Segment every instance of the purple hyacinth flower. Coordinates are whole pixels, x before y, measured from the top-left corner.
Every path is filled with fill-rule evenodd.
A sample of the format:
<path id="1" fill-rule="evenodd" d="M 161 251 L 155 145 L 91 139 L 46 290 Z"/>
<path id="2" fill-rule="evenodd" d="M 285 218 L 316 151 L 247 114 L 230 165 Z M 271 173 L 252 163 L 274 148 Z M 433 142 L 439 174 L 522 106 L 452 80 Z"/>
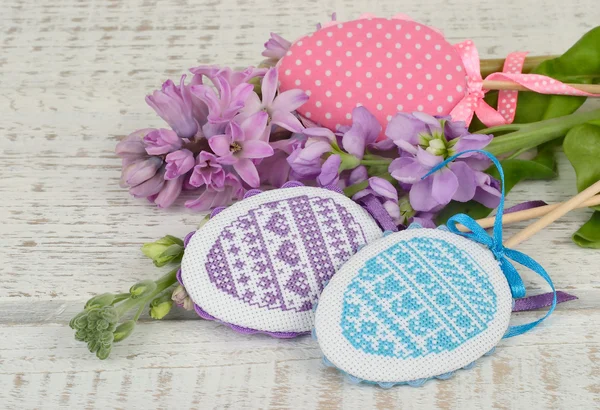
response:
<path id="1" fill-rule="evenodd" d="M 261 184 L 267 184 L 278 188 L 291 179 L 299 177 L 294 174 L 287 160 L 290 154 L 296 149 L 302 147 L 306 140 L 306 136 L 303 134 L 295 133 L 289 138 L 272 142 L 270 144 L 274 151 L 273 155 L 262 160 L 257 166 L 261 180 Z"/>
<path id="2" fill-rule="evenodd" d="M 339 170 L 342 160 L 340 156 L 335 154 L 330 156 L 326 159 L 322 165 L 320 175 L 317 177 L 317 181 L 320 186 L 327 186 L 336 184 L 339 180 Z"/>
<path id="3" fill-rule="evenodd" d="M 249 185 L 253 187 L 257 187 L 261 184 L 258 172 L 253 160 L 260 159 L 271 156 L 274 152 L 272 147 L 265 140 L 265 133 L 268 116 L 265 112 L 261 111 L 246 119 L 239 124 L 236 122 L 231 122 L 228 127 L 226 134 L 218 135 L 214 136 L 209 139 L 209 144 L 214 153 L 218 156 L 220 164 L 232 165 L 235 170 L 244 181 Z"/>
<path id="4" fill-rule="evenodd" d="M 412 114 L 402 113 L 396 114 L 388 124 L 385 135 L 395 143 L 401 149 L 412 154 L 417 154 L 416 146 L 420 144 L 422 135 L 439 135 L 442 131 L 439 121 L 434 117 L 424 113 L 417 112 Z"/>
<path id="5" fill-rule="evenodd" d="M 147 134 L 143 139 L 146 146 L 146 152 L 150 155 L 162 155 L 180 149 L 183 143 L 182 139 L 173 131 L 168 129 L 157 129 Z"/>
<path id="6" fill-rule="evenodd" d="M 222 167 L 218 162 L 218 157 L 210 152 L 203 151 L 198 154 L 196 160 L 196 164 L 188 182 L 194 187 L 200 187 L 204 185 L 218 189 L 224 187 L 225 177 L 225 172 Z"/>
<path id="7" fill-rule="evenodd" d="M 174 178 L 176 179 L 167 180 L 157 195 L 155 195 L 154 202 L 159 208 L 167 208 L 172 205 L 179 196 L 182 190 L 183 183 L 185 178 L 182 174 L 181 176 Z"/>
<path id="8" fill-rule="evenodd" d="M 158 157 L 148 157 L 147 159 L 136 162 L 123 168 L 122 177 L 127 186 L 136 186 L 148 180 L 154 176 L 163 164 L 163 160 Z"/>
<path id="9" fill-rule="evenodd" d="M 474 197 L 473 199 L 487 207 L 492 209 L 498 207 L 501 197 L 501 191 L 500 182 L 486 173 L 478 171 L 475 171 L 475 178 L 477 186 Z"/>
<path id="10" fill-rule="evenodd" d="M 203 84 L 203 77 L 207 77 L 217 86 L 215 79 L 219 77 L 226 81 L 230 86 L 232 90 L 241 84 L 249 82 L 252 78 L 264 76 L 267 70 L 266 68 L 256 68 L 251 66 L 241 71 L 231 69 L 230 67 L 223 67 L 215 65 L 204 65 L 189 69 L 194 75 L 191 84 L 194 85 Z"/>
<path id="11" fill-rule="evenodd" d="M 304 128 L 300 122 L 292 112 L 308 101 L 309 97 L 303 90 L 297 89 L 290 90 L 280 93 L 276 96 L 278 84 L 278 74 L 276 68 L 270 68 L 265 75 L 261 84 L 262 102 L 256 93 L 251 93 L 245 103 L 243 111 L 244 116 L 250 116 L 260 111 L 266 111 L 269 116 L 269 124 L 275 124 L 293 132 L 301 132 Z"/>
<path id="12" fill-rule="evenodd" d="M 209 112 L 207 119 L 209 123 L 216 124 L 221 124 L 230 122 L 244 106 L 244 102 L 253 91 L 253 84 L 242 83 L 233 87 L 223 76 L 216 76 L 213 80 L 218 90 L 218 94 L 212 87 L 203 84 L 193 85 L 191 88 L 191 92 L 208 106 Z"/>
<path id="13" fill-rule="evenodd" d="M 224 186 L 219 189 L 208 187 L 197 199 L 188 201 L 185 204 L 188 208 L 200 211 L 204 211 L 215 208 L 215 207 L 229 205 L 233 199 L 241 199 L 243 196 L 245 191 L 238 177 L 230 173 L 226 175 Z"/>
<path id="14" fill-rule="evenodd" d="M 270 34 L 271 38 L 266 42 L 264 44 L 265 49 L 262 53 L 263 57 L 278 59 L 282 58 L 290 48 L 292 43 L 286 40 L 278 34 L 271 32 Z"/>
<path id="15" fill-rule="evenodd" d="M 195 163 L 194 156 L 192 152 L 186 149 L 180 149 L 182 150 L 175 151 L 168 154 L 165 159 L 166 161 L 166 167 L 165 180 L 171 180 L 185 174 L 194 167 Z"/>
<path id="16" fill-rule="evenodd" d="M 153 94 L 146 97 L 146 101 L 156 112 L 160 117 L 164 119 L 175 132 L 182 138 L 192 138 L 197 132 L 199 128 L 199 123 L 194 117 L 194 105 L 191 96 L 184 83 L 186 77 L 184 74 L 181 78 L 179 87 L 174 84 L 171 80 L 167 80 L 163 85 L 161 90 L 154 91 Z"/>
<path id="17" fill-rule="evenodd" d="M 151 178 L 129 189 L 130 194 L 136 198 L 147 198 L 157 194 L 160 192 L 166 182 L 164 178 L 165 168 L 161 167 L 157 173 Z"/>
<path id="18" fill-rule="evenodd" d="M 124 165 L 147 157 L 146 146 L 143 139 L 144 137 L 155 130 L 155 129 L 150 128 L 138 130 L 130 134 L 116 145 L 115 153 L 125 161 Z"/>
<path id="19" fill-rule="evenodd" d="M 289 156 L 287 160 L 294 172 L 302 179 L 311 179 L 315 178 L 321 173 L 322 163 L 321 156 L 326 153 L 332 150 L 329 140 L 322 138 L 315 138 L 311 137 L 306 142 L 304 146 L 296 148 Z"/>

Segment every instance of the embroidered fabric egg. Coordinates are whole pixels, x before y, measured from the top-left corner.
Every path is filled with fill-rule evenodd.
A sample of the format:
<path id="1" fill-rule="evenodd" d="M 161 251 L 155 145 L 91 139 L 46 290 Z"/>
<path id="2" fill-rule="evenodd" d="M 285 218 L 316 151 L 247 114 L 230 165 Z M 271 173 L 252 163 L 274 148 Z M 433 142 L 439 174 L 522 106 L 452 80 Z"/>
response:
<path id="1" fill-rule="evenodd" d="M 371 216 L 360 206 L 342 194 L 321 188 L 296 186 L 256 194 L 230 206 L 214 216 L 194 234 L 187 245 L 182 262 L 180 278 L 201 317 L 220 321 L 241 332 L 248 333 L 266 333 L 276 337 L 291 337 L 310 331 L 313 325 L 314 313 L 313 308 L 325 284 L 340 266 L 356 252 L 359 247 L 382 236 L 382 232 Z"/>
<path id="2" fill-rule="evenodd" d="M 369 17 L 347 22 L 330 25 L 294 42 L 284 57 L 278 62 L 278 69 L 281 91 L 297 88 L 304 89 L 310 96 L 310 100 L 298 109 L 299 113 L 312 121 L 334 130 L 344 125 L 351 125 L 351 113 L 353 108 L 363 105 L 377 117 L 384 130 L 390 119 L 399 111 L 408 112 L 421 111 L 434 115 L 448 115 L 467 93 L 467 81 L 461 57 L 455 49 L 438 31 L 417 22 L 406 20 Z"/>
<path id="3" fill-rule="evenodd" d="M 493 349 L 507 331 L 512 307 L 511 291 L 506 279 L 492 252 L 472 241 L 443 229 L 410 229 L 389 235 L 368 245 L 355 255 L 338 271 L 322 294 L 317 308 L 314 331 L 327 363 L 336 367 L 356 381 L 363 381 L 389 387 L 395 384 L 408 384 L 419 385 L 431 378 L 447 378 L 456 370 L 466 367 Z"/>

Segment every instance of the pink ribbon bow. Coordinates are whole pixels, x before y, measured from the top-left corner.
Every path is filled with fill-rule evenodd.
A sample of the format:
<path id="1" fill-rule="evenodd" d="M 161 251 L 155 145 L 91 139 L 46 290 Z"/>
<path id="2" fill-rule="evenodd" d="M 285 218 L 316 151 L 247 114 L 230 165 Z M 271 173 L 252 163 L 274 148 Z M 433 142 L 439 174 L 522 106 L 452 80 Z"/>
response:
<path id="1" fill-rule="evenodd" d="M 499 91 L 498 110 L 494 109 L 483 100 L 486 92 L 483 88 L 483 79 L 480 72 L 480 62 L 478 52 L 472 40 L 467 40 L 454 46 L 461 57 L 467 76 L 467 87 L 466 94 L 463 98 L 453 109 L 450 114 L 454 120 L 463 121 L 470 125 L 474 114 L 488 127 L 513 123 L 516 110 L 518 92 L 513 90 L 503 90 Z M 532 91 L 543 94 L 583 96 L 600 96 L 600 94 L 594 94 L 579 90 L 550 77 L 536 74 L 522 74 L 521 72 L 527 52 L 518 52 L 509 54 L 505 62 L 502 73 L 492 73 L 485 80 L 511 81 L 519 84 Z"/>

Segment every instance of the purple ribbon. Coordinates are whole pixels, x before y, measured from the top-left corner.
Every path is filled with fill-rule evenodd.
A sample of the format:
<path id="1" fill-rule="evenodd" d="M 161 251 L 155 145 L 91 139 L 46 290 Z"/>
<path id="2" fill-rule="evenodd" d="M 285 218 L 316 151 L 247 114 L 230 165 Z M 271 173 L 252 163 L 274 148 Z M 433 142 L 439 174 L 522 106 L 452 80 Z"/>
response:
<path id="1" fill-rule="evenodd" d="M 397 232 L 398 228 L 389 214 L 378 199 L 372 194 L 369 194 L 357 200 L 359 201 L 379 224 L 381 228 L 387 231 Z"/>
<path id="2" fill-rule="evenodd" d="M 515 299 L 514 304 L 512 311 L 514 312 L 529 311 L 551 306 L 553 298 L 553 293 L 545 293 L 538 295 L 517 299 Z M 557 291 L 556 294 L 557 299 L 557 303 L 563 303 L 569 301 L 579 299 L 575 296 L 562 291 Z"/>
<path id="3" fill-rule="evenodd" d="M 536 208 L 542 206 L 549 205 L 545 202 L 540 200 L 536 200 L 532 201 L 527 201 L 516 205 L 509 208 L 504 211 L 505 214 L 510 213 L 516 212 L 529 209 Z"/>

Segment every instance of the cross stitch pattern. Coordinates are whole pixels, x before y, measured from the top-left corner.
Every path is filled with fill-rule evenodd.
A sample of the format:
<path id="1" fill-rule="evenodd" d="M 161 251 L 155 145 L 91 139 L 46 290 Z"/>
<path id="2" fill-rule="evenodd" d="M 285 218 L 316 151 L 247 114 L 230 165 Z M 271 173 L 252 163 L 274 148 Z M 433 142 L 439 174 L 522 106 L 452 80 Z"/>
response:
<path id="1" fill-rule="evenodd" d="M 295 187 L 265 192 L 246 199 L 217 214 L 193 236 L 186 250 L 182 264 L 182 280 L 192 299 L 203 311 L 221 321 L 250 329 L 278 332 L 308 332 L 312 326 L 314 315 L 312 309 L 327 282 L 339 267 L 356 252 L 360 246 L 381 236 L 381 230 L 364 209 L 341 194 L 320 188 Z"/>
<path id="2" fill-rule="evenodd" d="M 445 375 L 469 365 L 493 349 L 507 330 L 512 306 L 512 298 L 507 281 L 492 253 L 474 242 L 442 229 L 411 229 L 385 236 L 366 246 L 347 262 L 334 276 L 321 296 L 315 317 L 315 335 L 327 361 L 356 380 L 388 384 L 414 382 Z"/>

